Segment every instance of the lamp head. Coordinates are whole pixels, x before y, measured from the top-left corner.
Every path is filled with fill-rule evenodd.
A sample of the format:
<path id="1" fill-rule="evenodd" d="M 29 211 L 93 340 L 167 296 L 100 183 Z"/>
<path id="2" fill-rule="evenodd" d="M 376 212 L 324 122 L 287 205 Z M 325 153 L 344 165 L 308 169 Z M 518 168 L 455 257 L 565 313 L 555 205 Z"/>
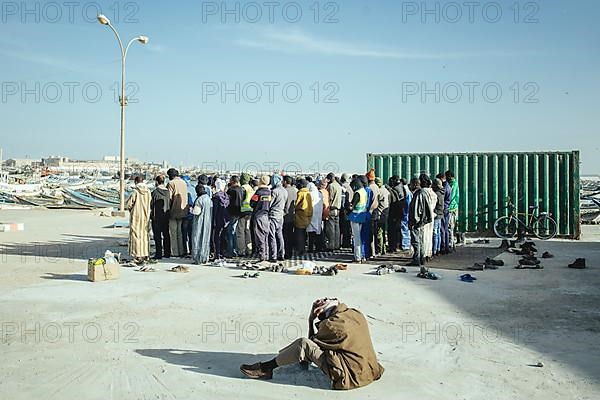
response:
<path id="1" fill-rule="evenodd" d="M 137 39 L 139 42 L 145 45 L 146 44 L 148 44 L 149 40 L 150 39 L 146 36 L 142 36 L 144 35 L 140 36 Z"/>
<path id="2" fill-rule="evenodd" d="M 110 25 L 110 21 L 105 15 L 101 14 L 97 16 L 98 21 L 103 25 Z"/>

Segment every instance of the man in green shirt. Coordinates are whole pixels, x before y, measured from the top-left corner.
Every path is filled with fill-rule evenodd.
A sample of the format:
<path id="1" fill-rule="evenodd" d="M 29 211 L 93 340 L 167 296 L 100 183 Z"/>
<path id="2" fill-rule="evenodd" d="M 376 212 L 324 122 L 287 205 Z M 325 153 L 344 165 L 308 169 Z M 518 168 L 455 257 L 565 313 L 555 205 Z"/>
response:
<path id="1" fill-rule="evenodd" d="M 448 207 L 449 215 L 448 233 L 449 241 L 449 249 L 454 250 L 456 242 L 455 235 L 456 226 L 457 226 L 459 206 L 459 201 L 460 197 L 458 184 L 455 178 L 454 172 L 450 170 L 445 172 L 446 179 L 451 189 L 450 203 Z"/>

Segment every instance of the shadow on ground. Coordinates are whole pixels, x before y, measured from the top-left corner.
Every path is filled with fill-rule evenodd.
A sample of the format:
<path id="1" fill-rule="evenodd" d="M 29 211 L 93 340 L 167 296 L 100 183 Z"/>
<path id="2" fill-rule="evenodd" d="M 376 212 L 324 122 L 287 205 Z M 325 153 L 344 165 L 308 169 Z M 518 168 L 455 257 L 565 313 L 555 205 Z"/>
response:
<path id="1" fill-rule="evenodd" d="M 88 281 L 88 279 L 87 275 L 79 274 L 63 274 L 49 273 L 44 274 L 46 275 L 41 276 L 42 279 L 51 280 L 61 280 L 82 281 Z"/>
<path id="2" fill-rule="evenodd" d="M 241 353 L 217 352 L 190 350 L 162 349 L 139 349 L 135 351 L 142 356 L 161 359 L 170 364 L 184 367 L 185 371 L 236 379 L 246 379 L 238 368 L 243 364 L 252 364 L 256 362 L 269 360 L 275 357 L 275 354 L 260 354 L 260 355 Z M 308 371 L 302 369 L 298 366 L 288 366 L 290 367 L 278 368 L 274 373 L 272 383 L 284 385 L 300 386 L 326 390 L 330 388 L 329 381 L 323 372 L 313 367 Z"/>
<path id="3" fill-rule="evenodd" d="M 4 258 L 7 256 L 19 256 L 22 262 L 32 259 L 37 262 L 44 262 L 51 264 L 60 260 L 86 260 L 90 258 L 95 258 L 102 257 L 107 249 L 115 253 L 127 254 L 127 247 L 119 246 L 119 242 L 125 240 L 121 237 L 113 236 L 93 236 L 71 235 L 61 235 L 65 238 L 59 241 L 41 242 L 15 243 L 0 243 L 0 255 Z"/>

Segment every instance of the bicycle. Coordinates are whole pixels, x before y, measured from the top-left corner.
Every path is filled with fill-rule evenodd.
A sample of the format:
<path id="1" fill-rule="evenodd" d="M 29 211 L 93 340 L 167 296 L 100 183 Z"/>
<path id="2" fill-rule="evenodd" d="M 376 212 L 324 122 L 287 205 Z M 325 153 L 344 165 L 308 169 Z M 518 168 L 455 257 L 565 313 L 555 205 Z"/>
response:
<path id="1" fill-rule="evenodd" d="M 494 224 L 494 231 L 497 237 L 504 239 L 510 239 L 514 237 L 519 230 L 532 234 L 542 240 L 549 240 L 553 238 L 557 235 L 557 224 L 549 212 L 542 212 L 536 215 L 536 211 L 540 206 L 529 206 L 530 215 L 529 220 L 519 218 L 519 216 L 527 217 L 527 213 L 515 213 L 515 208 L 509 197 L 506 208 L 509 210 L 508 216 L 499 217 Z"/>

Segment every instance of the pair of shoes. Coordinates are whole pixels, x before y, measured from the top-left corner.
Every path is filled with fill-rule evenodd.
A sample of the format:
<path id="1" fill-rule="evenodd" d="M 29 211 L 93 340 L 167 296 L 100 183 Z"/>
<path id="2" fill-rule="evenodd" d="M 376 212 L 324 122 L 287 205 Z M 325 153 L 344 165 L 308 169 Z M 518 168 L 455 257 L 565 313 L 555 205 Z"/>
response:
<path id="1" fill-rule="evenodd" d="M 217 259 L 213 261 L 212 266 L 217 267 L 224 267 L 225 265 L 225 260 L 223 259 Z"/>
<path id="2" fill-rule="evenodd" d="M 503 260 L 498 260 L 487 257 L 485 261 L 485 265 L 492 266 L 503 266 L 505 265 Z"/>
<path id="3" fill-rule="evenodd" d="M 421 272 L 417 274 L 417 277 L 422 279 L 437 280 L 439 279 L 439 276 L 436 274 L 429 272 L 424 272 L 426 273 Z"/>
<path id="4" fill-rule="evenodd" d="M 271 380 L 273 376 L 273 370 L 267 369 L 262 367 L 262 363 L 259 362 L 252 365 L 248 365 L 244 364 L 240 366 L 240 371 L 247 377 L 252 379 Z"/>
<path id="5" fill-rule="evenodd" d="M 470 274 L 464 274 L 459 277 L 459 278 L 461 281 L 469 283 L 473 283 L 473 282 L 478 279 Z"/>
<path id="6" fill-rule="evenodd" d="M 331 267 L 322 272 L 321 275 L 328 276 L 333 276 L 338 274 L 338 269 L 334 266 L 332 267 Z"/>
<path id="7" fill-rule="evenodd" d="M 489 267 L 489 266 L 483 263 L 474 263 L 474 265 L 473 266 L 468 268 L 469 270 L 478 271 L 482 271 Z"/>
<path id="8" fill-rule="evenodd" d="M 535 243 L 531 241 L 527 241 L 520 246 L 522 252 L 523 251 L 527 251 L 536 252 L 538 251 L 536 247 L 535 249 Z"/>
<path id="9" fill-rule="evenodd" d="M 258 272 L 251 274 L 247 272 L 245 272 L 242 277 L 245 279 L 250 278 L 258 278 L 260 277 L 260 273 Z"/>
<path id="10" fill-rule="evenodd" d="M 385 265 L 380 265 L 382 266 L 377 267 L 376 272 L 377 275 L 385 275 L 394 272 L 393 268 L 391 266 Z"/>
<path id="11" fill-rule="evenodd" d="M 524 258 L 518 261 L 520 265 L 529 266 L 533 266 L 540 265 L 541 263 L 541 261 L 534 257 L 533 259 L 527 259 Z"/>
<path id="12" fill-rule="evenodd" d="M 584 258 L 577 258 L 574 262 L 568 265 L 569 268 L 576 269 L 585 269 L 586 267 L 586 259 Z"/>

